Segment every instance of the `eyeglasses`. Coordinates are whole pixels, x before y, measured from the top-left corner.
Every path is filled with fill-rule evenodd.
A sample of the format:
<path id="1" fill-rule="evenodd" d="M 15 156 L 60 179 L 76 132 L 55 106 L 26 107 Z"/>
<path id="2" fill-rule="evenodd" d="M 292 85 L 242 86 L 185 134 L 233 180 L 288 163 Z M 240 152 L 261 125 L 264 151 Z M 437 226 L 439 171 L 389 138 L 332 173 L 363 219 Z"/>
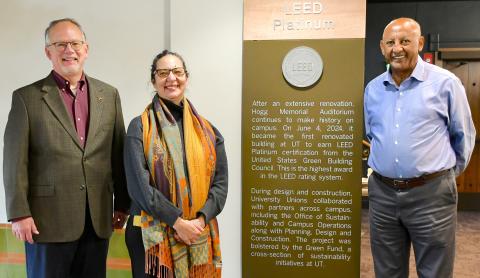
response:
<path id="1" fill-rule="evenodd" d="M 57 51 L 65 51 L 65 50 L 69 44 L 74 51 L 79 51 L 85 43 L 84 41 L 70 41 L 68 42 L 55 42 L 48 45 L 48 47 L 50 46 L 54 46 Z"/>
<path id="2" fill-rule="evenodd" d="M 167 69 L 157 69 L 156 68 L 155 73 L 160 79 L 164 79 L 168 77 L 171 71 L 175 77 L 180 78 L 184 77 L 187 72 L 186 71 L 183 67 L 175 67 L 177 68 Z"/>

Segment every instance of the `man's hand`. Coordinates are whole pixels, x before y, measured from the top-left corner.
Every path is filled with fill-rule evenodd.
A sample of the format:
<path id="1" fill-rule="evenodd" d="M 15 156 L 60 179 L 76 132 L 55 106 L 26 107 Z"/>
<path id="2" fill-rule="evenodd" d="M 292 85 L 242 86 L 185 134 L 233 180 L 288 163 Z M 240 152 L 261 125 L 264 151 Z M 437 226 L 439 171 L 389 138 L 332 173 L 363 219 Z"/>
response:
<path id="1" fill-rule="evenodd" d="M 190 245 L 194 243 L 198 239 L 200 235 L 203 231 L 203 228 L 198 225 L 195 224 L 196 219 L 191 221 L 187 220 L 185 220 L 179 217 L 176 221 L 173 226 L 176 232 L 175 237 L 177 241 L 180 241 L 186 244 L 186 245 Z"/>
<path id="2" fill-rule="evenodd" d="M 34 234 L 38 235 L 39 233 L 32 217 L 28 217 L 24 218 L 14 219 L 12 222 L 12 232 L 15 237 L 20 240 L 29 242 L 31 244 L 35 243 L 34 242 L 32 234 Z"/>
<path id="3" fill-rule="evenodd" d="M 112 223 L 112 228 L 115 229 L 121 229 L 123 228 L 128 216 L 129 215 L 125 213 L 120 211 L 114 211 Z"/>

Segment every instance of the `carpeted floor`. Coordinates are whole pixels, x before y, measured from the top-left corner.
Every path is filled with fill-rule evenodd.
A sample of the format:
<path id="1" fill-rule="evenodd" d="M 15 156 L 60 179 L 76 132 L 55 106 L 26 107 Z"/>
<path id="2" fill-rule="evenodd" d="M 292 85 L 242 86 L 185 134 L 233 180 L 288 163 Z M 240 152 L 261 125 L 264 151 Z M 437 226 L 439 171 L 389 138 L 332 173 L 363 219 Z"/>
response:
<path id="1" fill-rule="evenodd" d="M 457 242 L 454 275 L 455 278 L 467 278 L 480 277 L 480 212 L 462 211 L 458 213 L 457 232 L 456 238 Z M 360 278 L 369 278 L 374 277 L 373 264 L 370 248 L 369 228 L 368 219 L 368 210 L 364 209 L 362 212 L 361 256 Z M 415 263 L 412 250 L 410 261 L 410 276 L 408 277 L 414 278 L 418 277 L 415 270 Z"/>

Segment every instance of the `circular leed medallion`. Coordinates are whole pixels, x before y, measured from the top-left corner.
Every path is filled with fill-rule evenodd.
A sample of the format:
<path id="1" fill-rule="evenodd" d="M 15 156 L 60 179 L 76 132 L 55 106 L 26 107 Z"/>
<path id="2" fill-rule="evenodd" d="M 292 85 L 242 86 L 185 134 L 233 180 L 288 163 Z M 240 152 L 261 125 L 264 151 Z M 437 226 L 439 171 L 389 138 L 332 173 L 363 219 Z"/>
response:
<path id="1" fill-rule="evenodd" d="M 323 69 L 323 62 L 321 56 L 312 48 L 304 46 L 300 46 L 290 50 L 284 58 L 283 60 L 282 67 L 283 75 L 287 82 L 293 86 L 303 88 L 308 87 L 316 83 L 322 75 Z"/>

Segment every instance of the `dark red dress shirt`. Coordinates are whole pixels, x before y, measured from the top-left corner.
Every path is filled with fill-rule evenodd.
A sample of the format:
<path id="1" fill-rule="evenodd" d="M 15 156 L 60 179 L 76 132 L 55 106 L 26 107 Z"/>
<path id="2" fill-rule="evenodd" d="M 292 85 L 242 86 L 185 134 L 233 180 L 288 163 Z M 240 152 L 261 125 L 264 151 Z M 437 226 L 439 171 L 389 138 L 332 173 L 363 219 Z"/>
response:
<path id="1" fill-rule="evenodd" d="M 82 75 L 81 80 L 77 83 L 77 87 L 75 88 L 74 93 L 70 88 L 70 82 L 66 80 L 60 75 L 54 71 L 52 71 L 55 80 L 57 84 L 60 91 L 60 94 L 64 102 L 66 108 L 73 122 L 77 132 L 79 140 L 82 146 L 85 147 L 87 136 L 88 135 L 89 109 L 88 85 L 84 74 Z"/>

